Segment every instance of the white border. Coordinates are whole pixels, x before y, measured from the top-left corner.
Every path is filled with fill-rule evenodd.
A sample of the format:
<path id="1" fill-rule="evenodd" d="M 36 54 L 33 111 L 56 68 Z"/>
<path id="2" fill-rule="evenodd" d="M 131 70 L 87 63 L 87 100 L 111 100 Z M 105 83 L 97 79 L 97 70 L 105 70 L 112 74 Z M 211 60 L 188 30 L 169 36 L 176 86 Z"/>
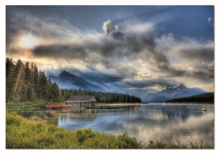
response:
<path id="1" fill-rule="evenodd" d="M 74 1 L 66 0 L 58 1 L 46 0 L 48 1 L 42 0 L 33 1 L 27 0 L 8 0 L 6 1 L 1 1 L 0 9 L 1 13 L 1 18 L 3 22 L 0 23 L 1 29 L 1 52 L 2 56 L 1 63 L 1 72 L 4 72 L 1 76 L 1 97 L 4 98 L 1 102 L 2 105 L 5 105 L 5 44 L 5 35 L 6 5 L 215 5 L 215 63 L 215 150 L 201 150 L 197 151 L 193 150 L 161 150 L 122 150 L 124 151 L 118 150 L 66 150 L 62 152 L 69 153 L 80 153 L 89 152 L 97 154 L 101 154 L 106 153 L 104 154 L 120 153 L 124 152 L 130 154 L 136 153 L 140 154 L 144 153 L 145 154 L 149 152 L 160 152 L 172 154 L 181 153 L 179 154 L 192 153 L 199 152 L 200 154 L 215 153 L 220 153 L 219 140 L 218 141 L 220 128 L 219 125 L 219 105 L 220 101 L 218 95 L 218 89 L 220 77 L 218 67 L 219 69 L 220 63 L 218 60 L 219 56 L 218 38 L 219 34 L 219 18 L 220 20 L 219 13 L 219 2 L 216 0 L 195 0 L 197 1 L 189 0 L 180 1 L 172 0 L 155 0 L 151 1 L 137 0 L 133 1 L 123 0 L 113 0 L 109 1 L 93 0 L 86 0 Z M 13 153 L 22 152 L 22 154 L 31 153 L 40 153 L 44 152 L 59 153 L 63 151 L 59 150 L 54 150 L 50 151 L 44 150 L 15 150 L 17 151 L 11 150 L 6 150 L 5 147 L 5 107 L 2 107 L 1 118 L 1 123 L 4 123 L 1 128 L 1 152 L 8 153 Z"/>

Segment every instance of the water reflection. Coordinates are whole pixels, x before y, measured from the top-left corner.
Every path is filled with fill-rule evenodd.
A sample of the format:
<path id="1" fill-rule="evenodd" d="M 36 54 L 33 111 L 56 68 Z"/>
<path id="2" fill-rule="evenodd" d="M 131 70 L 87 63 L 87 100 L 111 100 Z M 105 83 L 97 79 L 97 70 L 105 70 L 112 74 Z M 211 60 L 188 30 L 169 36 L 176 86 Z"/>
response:
<path id="1" fill-rule="evenodd" d="M 50 124 L 58 125 L 58 122 L 59 114 L 58 114 L 55 112 L 47 112 L 44 110 L 40 110 L 28 109 L 26 110 L 17 110 L 17 113 L 25 118 L 26 118 L 32 121 L 33 120 L 37 121 L 41 121 L 45 123 Z"/>
<path id="2" fill-rule="evenodd" d="M 181 105 L 173 105 L 151 104 L 146 105 L 139 105 L 136 111 L 136 105 L 120 109 L 79 109 L 55 110 L 37 110 L 27 111 L 25 110 L 19 111 L 19 114 L 29 119 L 38 120 L 45 122 L 49 124 L 54 124 L 65 129 L 73 130 L 73 129 L 90 127 L 95 131 L 112 133 L 116 134 L 123 134 L 126 130 L 129 136 L 137 138 L 140 141 L 144 143 L 148 143 L 148 141 L 155 141 L 159 140 L 168 143 L 177 143 L 177 141 L 183 144 L 189 144 L 189 140 L 193 142 L 200 142 L 202 139 L 205 143 L 214 144 L 214 105 L 207 104 L 199 105 L 200 104 L 192 105 Z M 202 112 L 201 110 L 204 106 L 207 110 L 207 112 Z"/>
<path id="3" fill-rule="evenodd" d="M 166 114 L 169 119 L 170 120 L 178 118 L 176 117 L 183 119 L 181 120 L 186 121 L 189 117 L 190 116 L 202 116 L 203 114 L 203 112 L 199 111 L 197 106 L 192 105 L 189 107 L 190 106 L 185 106 L 181 105 L 175 106 L 167 105 L 169 106 L 164 106 L 161 111 L 165 116 Z"/>
<path id="4" fill-rule="evenodd" d="M 202 111 L 204 115 L 207 111 Z"/>

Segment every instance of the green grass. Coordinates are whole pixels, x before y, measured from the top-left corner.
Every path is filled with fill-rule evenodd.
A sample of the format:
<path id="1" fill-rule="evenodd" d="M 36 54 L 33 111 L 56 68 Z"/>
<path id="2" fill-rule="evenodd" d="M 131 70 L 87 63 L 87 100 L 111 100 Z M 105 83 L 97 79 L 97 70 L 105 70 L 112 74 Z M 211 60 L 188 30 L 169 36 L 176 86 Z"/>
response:
<path id="1" fill-rule="evenodd" d="M 135 149 L 139 148 L 150 149 L 186 149 L 187 147 L 186 145 L 174 144 L 168 145 L 164 143 L 158 141 L 155 143 L 152 142 L 147 145 L 143 145 L 134 138 L 129 137 L 127 133 L 122 134 L 117 136 L 113 134 L 101 133 L 94 131 L 90 128 L 81 129 L 77 129 L 73 131 L 63 129 L 54 125 L 48 125 L 42 122 L 30 121 L 16 114 L 16 112 L 6 112 L 6 148 L 11 149 L 15 148 L 16 149 L 20 148 L 25 149 L 59 149 L 63 148 L 72 149 L 116 149 L 120 148 L 127 149 L 125 148 L 131 149 L 135 148 Z M 190 143 L 192 149 L 196 148 L 205 149 L 213 149 L 214 147 L 203 143 L 202 140 L 200 145 L 196 144 Z"/>
<path id="2" fill-rule="evenodd" d="M 173 144 L 169 145 L 158 141 L 156 143 L 152 142 L 147 145 L 149 146 L 144 145 L 143 148 L 148 149 L 188 149 L 188 147 L 187 146 L 183 144 L 181 145 L 179 141 L 178 143 L 180 144 Z M 190 148 L 193 149 L 213 149 L 214 147 L 215 146 L 211 146 L 207 144 L 204 144 L 202 140 L 201 139 L 201 144 L 199 144 L 201 145 L 197 144 L 197 142 L 194 144 L 190 141 L 189 140 L 190 144 Z"/>

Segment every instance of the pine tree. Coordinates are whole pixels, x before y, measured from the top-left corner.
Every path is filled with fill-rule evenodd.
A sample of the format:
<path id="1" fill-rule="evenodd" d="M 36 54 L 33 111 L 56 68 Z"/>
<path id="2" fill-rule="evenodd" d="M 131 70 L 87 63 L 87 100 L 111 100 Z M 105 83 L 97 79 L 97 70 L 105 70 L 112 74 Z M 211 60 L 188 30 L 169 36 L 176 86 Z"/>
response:
<path id="1" fill-rule="evenodd" d="M 45 73 L 40 71 L 39 78 L 39 86 L 40 94 L 40 98 L 46 100 L 47 98 L 49 85 L 48 84 L 47 77 L 46 79 Z"/>
<path id="2" fill-rule="evenodd" d="M 52 86 L 52 91 L 53 99 L 52 97 L 53 102 L 60 102 L 60 97 L 59 88 L 57 84 L 55 83 L 53 83 Z"/>
<path id="3" fill-rule="evenodd" d="M 52 84 L 50 79 L 49 77 L 48 86 L 48 93 L 47 100 L 51 102 L 52 101 L 54 96 L 53 93 L 53 82 Z"/>
<path id="4" fill-rule="evenodd" d="M 18 100 L 22 102 L 27 101 L 27 85 L 23 83 L 21 87 L 20 100 Z"/>
<path id="5" fill-rule="evenodd" d="M 33 80 L 34 77 L 34 63 L 32 63 L 31 66 L 31 76 Z"/>
<path id="6" fill-rule="evenodd" d="M 39 95 L 40 92 L 39 85 L 39 80 L 38 69 L 36 64 L 34 64 L 33 73 L 33 84 L 36 98 L 39 97 L 40 93 Z"/>
<path id="7" fill-rule="evenodd" d="M 9 57 L 7 57 L 6 62 L 6 102 L 8 102 L 12 101 L 12 96 L 14 91 L 15 81 L 14 77 L 15 75 L 15 66 L 12 61 L 12 58 L 9 59 Z"/>
<path id="8" fill-rule="evenodd" d="M 26 83 L 31 82 L 31 71 L 29 67 L 29 63 L 27 62 L 26 61 L 25 74 L 25 81 Z"/>

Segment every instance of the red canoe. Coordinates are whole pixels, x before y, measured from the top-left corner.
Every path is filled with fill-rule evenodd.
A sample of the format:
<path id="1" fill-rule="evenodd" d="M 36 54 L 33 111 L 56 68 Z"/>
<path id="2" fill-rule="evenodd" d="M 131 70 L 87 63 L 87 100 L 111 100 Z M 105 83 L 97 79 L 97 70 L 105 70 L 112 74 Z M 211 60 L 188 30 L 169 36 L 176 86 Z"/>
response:
<path id="1" fill-rule="evenodd" d="M 67 107 L 71 107 L 71 105 L 48 105 L 50 106 L 45 106 L 45 108 L 56 108 Z"/>

